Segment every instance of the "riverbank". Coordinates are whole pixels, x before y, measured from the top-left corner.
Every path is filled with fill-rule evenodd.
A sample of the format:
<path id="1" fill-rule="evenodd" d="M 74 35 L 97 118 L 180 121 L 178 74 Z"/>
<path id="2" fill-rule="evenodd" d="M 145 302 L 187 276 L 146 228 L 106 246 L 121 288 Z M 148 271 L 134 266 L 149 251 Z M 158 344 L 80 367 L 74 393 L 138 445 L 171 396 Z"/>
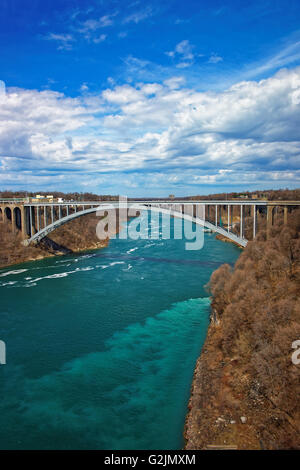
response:
<path id="1" fill-rule="evenodd" d="M 107 246 L 109 242 L 109 236 L 104 240 L 98 240 L 96 233 L 96 228 L 99 218 L 94 214 L 90 214 L 74 220 L 56 229 L 49 237 L 45 237 L 38 245 L 32 245 L 25 247 L 22 243 L 22 238 L 20 233 L 13 233 L 10 226 L 6 224 L 0 224 L 0 238 L 1 242 L 0 249 L 0 268 L 6 267 L 22 263 L 28 261 L 33 261 L 51 257 L 58 256 L 90 250 L 95 250 L 103 248 Z"/>
<path id="2" fill-rule="evenodd" d="M 184 432 L 185 448 L 190 450 L 207 449 L 211 446 L 230 446 L 237 449 L 300 449 L 300 409 L 298 399 L 299 366 L 292 363 L 292 343 L 300 337 L 300 314 L 298 300 L 298 294 L 300 286 L 300 241 L 299 237 L 300 217 L 295 215 L 289 222 L 289 226 L 274 227 L 267 242 L 264 232 L 260 233 L 255 241 L 248 244 L 238 260 L 233 271 L 228 265 L 224 265 L 214 272 L 210 281 L 210 288 L 212 295 L 212 317 L 205 343 L 195 368 Z"/>
<path id="3" fill-rule="evenodd" d="M 216 234 L 216 239 L 223 242 L 227 243 L 231 243 L 242 249 L 244 248 L 244 247 L 240 245 L 236 242 L 234 240 L 230 240 L 232 239 L 226 237 L 221 234 Z"/>

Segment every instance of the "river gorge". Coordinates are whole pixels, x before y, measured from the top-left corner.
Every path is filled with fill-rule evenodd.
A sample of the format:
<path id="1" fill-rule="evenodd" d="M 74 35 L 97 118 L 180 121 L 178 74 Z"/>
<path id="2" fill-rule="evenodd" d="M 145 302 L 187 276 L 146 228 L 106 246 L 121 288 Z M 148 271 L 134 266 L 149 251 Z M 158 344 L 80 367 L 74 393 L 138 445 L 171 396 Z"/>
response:
<path id="1" fill-rule="evenodd" d="M 213 234 L 205 233 L 204 247 L 197 251 L 185 251 L 185 240 L 145 239 L 134 240 L 115 238 L 102 250 L 74 254 L 25 263 L 0 270 L 1 314 L 0 339 L 6 342 L 7 364 L 0 367 L 0 448 L 8 449 L 180 449 L 184 446 L 183 431 L 194 368 L 206 336 L 210 313 L 210 299 L 205 287 L 213 271 L 224 263 L 234 264 L 241 252 L 237 246 L 216 240 Z"/>

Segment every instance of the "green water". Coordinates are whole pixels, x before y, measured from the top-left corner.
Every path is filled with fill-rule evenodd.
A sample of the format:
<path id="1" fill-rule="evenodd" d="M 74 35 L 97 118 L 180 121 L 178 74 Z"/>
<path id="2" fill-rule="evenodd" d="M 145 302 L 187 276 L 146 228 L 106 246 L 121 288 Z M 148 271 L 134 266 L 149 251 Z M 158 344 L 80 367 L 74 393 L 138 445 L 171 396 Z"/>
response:
<path id="1" fill-rule="evenodd" d="M 107 248 L 91 253 L 47 259 L 0 270 L 0 339 L 6 342 L 8 364 L 0 366 L 0 449 L 180 449 L 183 445 L 182 435 L 194 366 L 206 336 L 209 319 L 209 298 L 204 286 L 215 269 L 224 262 L 234 263 L 241 252 L 235 245 L 220 242 L 211 234 L 206 234 L 203 250 L 186 252 L 183 240 L 112 240 Z"/>

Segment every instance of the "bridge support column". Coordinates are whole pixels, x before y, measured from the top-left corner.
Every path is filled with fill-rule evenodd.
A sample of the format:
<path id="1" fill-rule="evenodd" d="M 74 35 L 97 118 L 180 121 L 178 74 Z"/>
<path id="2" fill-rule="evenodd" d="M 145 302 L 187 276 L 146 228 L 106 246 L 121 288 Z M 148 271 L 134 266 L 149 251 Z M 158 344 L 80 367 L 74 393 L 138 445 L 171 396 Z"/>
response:
<path id="1" fill-rule="evenodd" d="M 15 206 L 12 206 L 11 209 L 11 219 L 12 227 L 12 231 L 14 234 L 17 230 L 16 221 Z"/>
<path id="2" fill-rule="evenodd" d="M 215 209 L 215 225 L 217 228 L 218 224 L 218 207 L 216 204 Z"/>
<path id="3" fill-rule="evenodd" d="M 25 240 L 27 237 L 27 227 L 26 214 L 26 210 L 24 206 L 22 206 L 20 207 L 21 215 L 21 231 L 23 240 Z"/>
<path id="4" fill-rule="evenodd" d="M 287 225 L 288 223 L 288 207 L 286 206 L 284 206 L 284 225 Z"/>
<path id="5" fill-rule="evenodd" d="M 267 206 L 267 239 L 268 239 L 270 235 L 270 231 L 273 225 L 273 212 L 274 206 Z"/>
<path id="6" fill-rule="evenodd" d="M 47 206 L 44 206 L 44 227 L 48 226 L 47 225 Z"/>
<path id="7" fill-rule="evenodd" d="M 54 222 L 54 207 L 52 204 L 51 209 L 51 221 L 53 225 Z"/>
<path id="8" fill-rule="evenodd" d="M 59 219 L 63 218 L 62 217 L 62 214 L 61 205 L 59 205 Z"/>
<path id="9" fill-rule="evenodd" d="M 29 206 L 29 215 L 30 231 L 30 237 L 32 237 L 34 233 L 33 224 L 33 219 L 32 208 L 33 210 L 32 206 Z"/>
<path id="10" fill-rule="evenodd" d="M 228 203 L 228 210 L 227 219 L 228 233 L 230 232 L 230 206 Z"/>
<path id="11" fill-rule="evenodd" d="M 240 238 L 243 238 L 243 205 L 241 205 L 240 223 Z"/>
<path id="12" fill-rule="evenodd" d="M 255 238 L 256 234 L 256 205 L 254 205 L 252 206 L 253 210 L 253 239 Z"/>
<path id="13" fill-rule="evenodd" d="M 40 209 L 38 205 L 37 208 L 37 230 L 40 231 Z"/>

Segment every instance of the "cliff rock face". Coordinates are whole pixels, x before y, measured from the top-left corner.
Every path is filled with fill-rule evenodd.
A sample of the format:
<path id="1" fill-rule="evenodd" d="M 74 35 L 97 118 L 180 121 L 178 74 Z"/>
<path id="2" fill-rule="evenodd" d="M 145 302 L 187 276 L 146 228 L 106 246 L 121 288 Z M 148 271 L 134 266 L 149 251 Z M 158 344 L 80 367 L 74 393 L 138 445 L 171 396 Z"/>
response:
<path id="1" fill-rule="evenodd" d="M 265 232 L 260 232 L 256 240 L 249 243 L 241 255 L 233 271 L 228 265 L 224 265 L 214 272 L 210 281 L 212 300 L 213 317 L 205 344 L 195 370 L 185 429 L 186 449 L 205 449 L 211 446 L 232 446 L 238 449 L 300 449 L 300 409 L 299 402 L 300 366 L 292 362 L 293 342 L 300 339 L 300 306 L 299 302 L 300 282 L 300 216 L 295 211 L 291 216 L 288 226 L 278 226 L 273 229 L 270 239 L 266 241 Z"/>
<path id="2" fill-rule="evenodd" d="M 47 237 L 45 237 L 37 246 L 31 245 L 25 248 L 22 244 L 21 233 L 12 233 L 10 224 L 0 223 L 0 267 L 24 262 L 29 260 L 33 260 L 55 255 L 60 255 L 84 250 L 100 248 L 108 245 L 108 238 L 105 240 L 99 240 L 96 235 L 96 226 L 100 219 L 94 214 L 90 214 L 74 220 L 60 227 L 54 231 Z"/>

